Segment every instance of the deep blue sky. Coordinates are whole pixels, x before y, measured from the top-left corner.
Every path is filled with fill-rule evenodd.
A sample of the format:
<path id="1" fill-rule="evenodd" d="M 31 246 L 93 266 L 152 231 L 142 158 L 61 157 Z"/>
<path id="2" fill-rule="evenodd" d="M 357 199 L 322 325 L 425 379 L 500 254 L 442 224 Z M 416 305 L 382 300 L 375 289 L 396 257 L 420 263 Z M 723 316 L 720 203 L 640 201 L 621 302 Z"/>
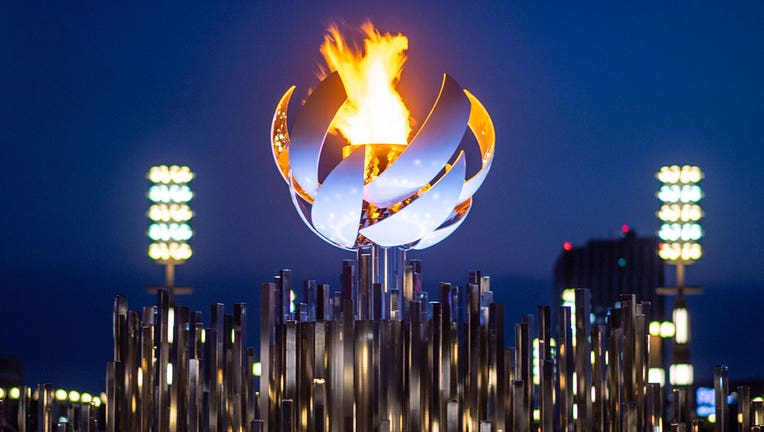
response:
<path id="1" fill-rule="evenodd" d="M 657 230 L 654 172 L 665 163 L 694 163 L 704 169 L 705 257 L 688 272 L 688 283 L 708 286 L 707 296 L 690 299 L 699 316 L 693 321 L 694 354 L 701 376 L 716 362 L 728 361 L 733 377 L 756 374 L 744 351 L 755 335 L 752 315 L 764 284 L 762 174 L 764 126 L 764 7 L 762 3 L 657 5 L 504 4 L 456 2 L 406 3 L 348 1 L 232 4 L 136 4 L 52 2 L 7 3 L 0 12 L 1 82 L 0 141 L 2 148 L 0 235 L 0 352 L 25 357 L 28 382 L 49 381 L 62 386 L 102 389 L 104 363 L 111 358 L 111 298 L 120 293 L 129 295 L 134 307 L 152 302 L 143 287 L 161 281 L 161 270 L 146 257 L 146 169 L 156 163 L 188 163 L 196 173 L 194 258 L 178 270 L 179 282 L 195 285 L 198 294 L 182 301 L 205 310 L 211 301 L 256 303 L 259 285 L 282 267 L 294 268 L 296 281 L 309 277 L 335 282 L 340 260 L 350 255 L 323 243 L 301 224 L 269 152 L 269 128 L 273 107 L 285 89 L 295 83 L 299 101 L 316 82 L 318 51 L 327 24 L 337 21 L 356 26 L 369 17 L 383 31 L 406 33 L 411 44 L 400 90 L 421 122 L 436 95 L 442 72 L 448 72 L 480 98 L 492 115 L 498 135 L 494 168 L 477 195 L 469 219 L 451 238 L 423 253 L 427 285 L 443 280 L 463 281 L 472 267 L 494 276 L 496 292 L 514 308 L 515 318 L 550 299 L 551 267 L 565 239 L 581 245 L 590 237 L 614 237 L 623 222 L 645 235 Z"/>

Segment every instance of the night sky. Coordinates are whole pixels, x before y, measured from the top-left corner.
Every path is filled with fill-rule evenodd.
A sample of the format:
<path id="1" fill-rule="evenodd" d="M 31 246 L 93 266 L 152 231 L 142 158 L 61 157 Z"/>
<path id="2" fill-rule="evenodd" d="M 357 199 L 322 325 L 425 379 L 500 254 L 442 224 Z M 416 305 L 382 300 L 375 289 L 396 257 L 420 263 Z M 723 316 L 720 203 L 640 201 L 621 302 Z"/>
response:
<path id="1" fill-rule="evenodd" d="M 194 171 L 194 258 L 178 269 L 178 283 L 192 285 L 196 294 L 178 301 L 206 312 L 213 301 L 246 302 L 258 309 L 259 286 L 283 267 L 293 268 L 296 282 L 311 277 L 337 285 L 340 261 L 353 256 L 318 240 L 299 219 L 269 151 L 269 130 L 275 104 L 289 85 L 297 84 L 296 102 L 317 84 L 318 49 L 327 25 L 334 21 L 353 29 L 369 17 L 381 31 L 408 35 L 409 57 L 399 89 L 420 123 L 437 95 L 442 73 L 447 72 L 479 98 L 491 114 L 497 130 L 496 160 L 465 224 L 447 240 L 415 256 L 424 260 L 425 285 L 432 289 L 441 279 L 462 283 L 474 267 L 492 276 L 497 298 L 507 303 L 511 322 L 551 301 L 552 266 L 565 240 L 581 246 L 590 238 L 616 238 L 623 223 L 647 236 L 658 229 L 655 173 L 662 164 L 697 164 L 704 170 L 704 258 L 687 271 L 687 284 L 706 286 L 706 294 L 691 298 L 693 359 L 698 377 L 710 377 L 714 363 L 727 362 L 733 379 L 762 376 L 756 367 L 764 352 L 760 335 L 760 298 L 764 285 L 763 141 L 764 137 L 764 3 L 653 5 L 504 4 L 459 2 L 407 3 L 346 1 L 203 4 L 32 2 L 5 3 L 0 13 L 1 81 L 0 141 L 2 148 L 0 235 L 0 354 L 23 357 L 27 384 L 50 382 L 59 387 L 103 391 L 106 362 L 111 359 L 111 302 L 117 293 L 129 296 L 132 308 L 154 303 L 145 287 L 162 282 L 162 269 L 146 256 L 147 168 L 158 163 L 187 163 Z"/>

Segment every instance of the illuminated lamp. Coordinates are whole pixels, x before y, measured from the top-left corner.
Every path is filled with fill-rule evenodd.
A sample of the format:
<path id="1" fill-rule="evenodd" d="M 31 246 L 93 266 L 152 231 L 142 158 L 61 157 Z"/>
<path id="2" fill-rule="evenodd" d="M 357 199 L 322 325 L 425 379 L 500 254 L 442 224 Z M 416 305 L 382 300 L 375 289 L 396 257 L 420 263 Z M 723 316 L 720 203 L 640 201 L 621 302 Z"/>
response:
<path id="1" fill-rule="evenodd" d="M 62 389 L 57 389 L 55 393 L 55 396 L 56 400 L 63 401 L 67 399 L 68 395 L 67 391 Z"/>
<path id="2" fill-rule="evenodd" d="M 74 402 L 79 402 L 81 398 L 81 397 L 80 393 L 75 390 L 71 390 L 68 394 L 68 397 L 69 401 Z"/>
<path id="3" fill-rule="evenodd" d="M 669 321 L 664 321 L 660 326 L 660 334 L 661 338 L 670 338 L 674 337 L 675 333 L 675 324 Z"/>
<path id="4" fill-rule="evenodd" d="M 187 166 L 169 165 L 159 165 L 151 168 L 146 177 L 153 183 L 149 188 L 147 196 L 152 203 L 149 208 L 147 215 L 151 221 L 147 231 L 148 238 L 152 241 L 148 249 L 148 254 L 150 258 L 165 267 L 165 288 L 169 289 L 171 295 L 190 292 L 189 288 L 176 287 L 174 280 L 175 266 L 182 264 L 192 256 L 192 249 L 188 242 L 194 234 L 189 222 L 194 215 L 188 204 L 194 195 L 188 184 L 194 178 L 194 174 Z"/>
<path id="5" fill-rule="evenodd" d="M 673 310 L 673 322 L 675 329 L 675 342 L 682 344 L 685 344 L 689 342 L 689 321 L 687 308 L 683 304 L 676 306 Z"/>
<path id="6" fill-rule="evenodd" d="M 670 365 L 669 375 L 669 379 L 671 384 L 677 386 L 689 386 L 693 384 L 694 380 L 694 375 L 693 366 L 689 364 L 678 363 Z"/>
<path id="7" fill-rule="evenodd" d="M 660 384 L 663 388 L 665 385 L 665 369 L 658 367 L 654 368 L 648 368 L 648 383 L 655 383 Z"/>
<path id="8" fill-rule="evenodd" d="M 703 178 L 703 174 L 698 167 L 687 165 L 681 167 L 676 165 L 662 167 L 655 176 L 663 183 L 656 196 L 662 203 L 656 215 L 662 223 L 658 232 L 658 236 L 662 242 L 659 247 L 658 253 L 660 258 L 679 267 L 692 263 L 702 257 L 702 247 L 698 242 L 703 236 L 703 231 L 699 222 L 703 215 L 701 207 L 697 204 L 703 197 L 702 189 L 697 183 Z"/>
<path id="9" fill-rule="evenodd" d="M 660 336 L 661 324 L 659 321 L 654 321 L 650 322 L 648 327 L 649 333 L 652 336 Z"/>

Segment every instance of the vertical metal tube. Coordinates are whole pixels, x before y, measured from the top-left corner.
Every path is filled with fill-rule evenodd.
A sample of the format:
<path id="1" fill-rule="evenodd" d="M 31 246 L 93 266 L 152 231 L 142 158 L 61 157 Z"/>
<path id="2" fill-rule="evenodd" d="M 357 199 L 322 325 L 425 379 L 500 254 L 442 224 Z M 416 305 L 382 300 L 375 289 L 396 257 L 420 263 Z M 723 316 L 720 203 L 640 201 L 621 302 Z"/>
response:
<path id="1" fill-rule="evenodd" d="M 418 301 L 410 301 L 410 316 L 407 348 L 409 352 L 408 363 L 408 394 L 407 398 L 408 404 L 408 430 L 422 430 L 421 413 L 422 415 L 421 394 L 422 390 L 421 386 L 422 364 L 421 352 L 420 311 L 420 306 Z M 408 265 L 406 268 L 411 269 Z"/>
<path id="2" fill-rule="evenodd" d="M 38 415 L 37 430 L 41 432 L 52 432 L 54 419 L 53 418 L 54 391 L 52 385 L 45 384 L 38 387 Z M 108 368 L 107 375 L 115 376 L 109 372 L 113 372 L 115 363 L 110 362 Z M 109 425 L 109 430 L 116 430 L 116 422 L 112 421 Z M 111 418 L 114 419 L 113 409 L 112 407 Z M 107 409 L 109 409 L 109 405 L 107 403 Z"/>
<path id="3" fill-rule="evenodd" d="M 359 431 L 364 430 L 373 430 L 374 426 L 374 416 L 372 388 L 373 384 L 373 329 L 372 322 L 368 320 L 360 320 L 355 322 L 354 340 L 346 342 L 354 345 L 355 356 L 352 364 L 354 371 L 353 390 L 355 410 L 354 414 L 355 418 L 355 430 Z"/>
<path id="4" fill-rule="evenodd" d="M 459 427 L 458 418 L 459 404 L 457 400 L 452 399 L 447 402 L 447 412 L 446 425 L 445 432 L 457 432 L 461 429 Z"/>
<path id="5" fill-rule="evenodd" d="M 759 426 L 764 427 L 764 402 L 759 400 L 760 401 L 752 401 L 751 408 L 751 420 L 753 426 Z"/>
<path id="6" fill-rule="evenodd" d="M 633 364 L 634 374 L 634 398 L 636 405 L 636 415 L 637 427 L 640 431 L 645 429 L 645 392 L 647 380 L 648 344 L 649 334 L 647 330 L 647 324 L 645 315 L 641 314 L 636 314 L 634 320 L 635 324 L 634 331 L 634 360 Z"/>
<path id="7" fill-rule="evenodd" d="M 464 414 L 468 425 L 468 430 L 477 430 L 479 426 L 478 397 L 478 379 L 480 364 L 480 286 L 471 282 L 468 286 L 468 319 L 467 324 L 468 328 L 467 337 L 467 363 L 468 373 L 466 377 L 465 384 L 468 398 L 465 402 L 465 410 Z"/>
<path id="8" fill-rule="evenodd" d="M 429 399 L 429 405 L 427 411 L 428 422 L 427 427 L 430 430 L 440 430 L 443 420 L 441 416 L 442 396 L 441 388 L 442 372 L 442 324 L 441 320 L 442 312 L 442 305 L 438 302 L 432 302 L 432 318 L 426 323 L 428 330 L 428 339 L 426 363 L 429 367 L 426 373 L 428 383 L 424 387 Z"/>
<path id="9" fill-rule="evenodd" d="M 542 362 L 540 373 L 542 377 L 540 392 L 541 402 L 541 419 L 540 423 L 542 432 L 548 431 L 550 432 L 554 431 L 553 401 L 554 381 L 554 364 L 551 359 L 547 359 Z"/>
<path id="10" fill-rule="evenodd" d="M 674 387 L 672 391 L 673 393 L 672 403 L 673 411 L 673 416 L 672 423 L 685 423 L 687 419 L 685 411 L 686 401 L 686 393 L 687 389 L 684 387 Z"/>
<path id="11" fill-rule="evenodd" d="M 591 342 L 592 340 L 593 362 L 593 387 L 594 391 L 592 405 L 592 431 L 604 432 L 606 428 L 605 417 L 605 412 L 607 408 L 606 401 L 607 401 L 605 369 L 605 364 L 604 360 L 605 354 L 605 327 L 601 325 L 593 325 L 592 329 Z"/>
<path id="12" fill-rule="evenodd" d="M 343 306 L 342 337 L 342 362 L 343 366 L 342 397 L 342 424 L 345 432 L 352 432 L 354 421 L 354 343 L 354 322 L 352 301 L 345 299 Z"/>
<path id="13" fill-rule="evenodd" d="M 515 393 L 514 397 L 520 396 L 515 406 L 522 406 L 522 413 L 518 415 L 517 411 L 513 409 L 513 414 L 515 422 L 514 426 L 517 431 L 518 421 L 524 421 L 525 425 L 520 426 L 522 431 L 531 431 L 533 419 L 532 412 L 533 405 L 532 398 L 533 387 L 531 369 L 531 343 L 529 331 L 530 326 L 529 323 L 530 319 L 527 315 L 524 322 L 516 324 L 515 329 L 516 334 L 515 339 L 515 352 L 516 358 L 515 363 L 516 369 L 514 374 L 516 378 L 515 384 L 519 381 L 523 386 L 523 392 L 519 394 Z"/>
<path id="14" fill-rule="evenodd" d="M 25 386 L 21 386 L 19 389 L 19 398 L 17 403 L 16 422 L 19 431 L 27 431 L 28 418 L 30 414 L 29 409 L 29 397 L 27 397 L 27 391 Z M 37 416 L 38 420 L 38 428 L 42 429 L 45 422 L 51 420 L 45 417 L 46 407 L 50 405 L 51 395 L 48 395 L 47 398 L 43 399 L 43 394 L 45 391 L 46 386 L 39 386 L 38 405 L 39 403 Z M 52 392 L 53 388 L 50 389 Z"/>
<path id="15" fill-rule="evenodd" d="M 619 432 L 621 427 L 622 381 L 622 371 L 621 367 L 622 349 L 622 332 L 619 321 L 619 309 L 611 310 L 609 315 L 608 328 L 609 331 L 607 357 L 608 361 L 607 370 L 608 402 L 607 423 L 609 432 Z"/>
<path id="16" fill-rule="evenodd" d="M 358 274 L 359 280 L 357 304 L 358 310 L 356 314 L 359 320 L 366 320 L 370 319 L 370 306 L 372 302 L 371 295 L 372 274 L 371 267 L 371 255 L 367 253 L 359 253 L 358 268 Z"/>
<path id="17" fill-rule="evenodd" d="M 637 421 L 637 408 L 635 402 L 622 403 L 622 423 L 621 430 L 624 432 L 638 432 Z"/>
<path id="18" fill-rule="evenodd" d="M 492 366 L 492 377 L 489 383 L 490 386 L 495 386 L 493 403 L 494 409 L 490 413 L 497 430 L 507 430 L 506 420 L 507 412 L 505 401 L 507 394 L 507 388 L 509 383 L 505 366 L 505 352 L 504 343 L 505 339 L 504 328 L 504 305 L 500 303 L 492 303 L 490 306 L 489 316 L 490 316 L 489 324 L 493 337 L 491 360 Z"/>
<path id="19" fill-rule="evenodd" d="M 575 289 L 576 323 L 576 345 L 574 353 L 575 357 L 575 366 L 577 385 L 577 392 L 575 396 L 577 411 L 576 427 L 577 431 L 588 430 L 588 422 L 592 415 L 591 398 L 592 371 L 590 358 L 591 346 L 588 336 L 590 335 L 590 291 L 587 289 Z"/>
<path id="20" fill-rule="evenodd" d="M 728 369 L 726 365 L 719 365 L 714 367 L 714 383 L 715 395 L 716 431 L 719 432 L 729 432 L 729 407 L 727 402 L 727 398 L 729 394 L 729 382 Z"/>
<path id="21" fill-rule="evenodd" d="M 739 432 L 746 432 L 750 431 L 751 423 L 751 398 L 749 386 L 738 386 L 737 390 L 738 396 L 738 428 Z"/>
<path id="22" fill-rule="evenodd" d="M 568 432 L 572 431 L 573 419 L 572 411 L 573 401 L 573 375 L 574 363 L 571 318 L 571 307 L 563 306 L 559 308 L 558 351 L 558 395 L 559 405 L 559 430 L 562 432 Z"/>
<path id="23" fill-rule="evenodd" d="M 659 383 L 651 383 L 647 384 L 646 403 L 646 410 L 647 430 L 650 432 L 662 432 L 663 428 L 662 426 L 663 396 L 663 391 Z"/>
<path id="24" fill-rule="evenodd" d="M 552 432 L 554 416 L 553 409 L 553 387 L 554 383 L 553 374 L 553 365 L 551 357 L 551 314 L 549 306 L 538 306 L 538 358 L 540 409 L 540 428 L 541 432 Z"/>
<path id="25" fill-rule="evenodd" d="M 525 392 L 526 386 L 523 380 L 514 380 L 512 383 L 512 394 L 513 392 L 512 401 L 513 407 L 512 411 L 513 425 L 512 432 L 530 432 L 530 421 L 528 417 L 528 411 L 525 400 Z"/>
<path id="26" fill-rule="evenodd" d="M 260 349 L 261 371 L 259 394 L 260 392 L 258 411 L 264 427 L 267 429 L 273 428 L 275 423 L 270 417 L 271 410 L 274 405 L 276 397 L 275 392 L 275 383 L 273 366 L 273 358 L 275 354 L 271 351 L 274 341 L 274 333 L 275 319 L 274 315 L 275 309 L 273 305 L 276 301 L 275 297 L 276 285 L 273 283 L 265 283 L 261 285 L 261 313 L 260 336 Z"/>

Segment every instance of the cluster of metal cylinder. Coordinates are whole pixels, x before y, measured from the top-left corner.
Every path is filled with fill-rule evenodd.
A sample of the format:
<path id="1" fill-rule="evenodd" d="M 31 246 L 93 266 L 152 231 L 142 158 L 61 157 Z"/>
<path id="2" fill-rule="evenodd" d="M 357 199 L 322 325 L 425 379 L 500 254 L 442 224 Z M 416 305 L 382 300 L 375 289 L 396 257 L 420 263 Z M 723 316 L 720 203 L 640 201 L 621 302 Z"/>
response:
<path id="1" fill-rule="evenodd" d="M 526 315 L 506 333 L 504 305 L 494 302 L 489 278 L 472 271 L 464 288 L 441 282 L 437 301 L 431 301 L 422 287 L 421 263 L 413 260 L 406 265 L 374 264 L 371 254 L 360 253 L 358 259 L 343 262 L 341 289 L 333 293 L 328 285 L 307 281 L 295 297 L 290 270 L 282 270 L 275 280 L 262 286 L 259 353 L 247 347 L 247 310 L 244 304 L 235 305 L 233 315 L 225 314 L 223 304 L 212 305 L 210 326 L 202 324 L 201 314 L 173 304 L 168 292 L 160 289 L 158 306 L 130 312 L 125 298 L 117 297 L 114 307 L 115 362 L 108 364 L 106 426 L 109 431 L 540 431 L 623 431 L 700 430 L 701 424 L 692 418 L 690 388 L 675 388 L 669 413 L 661 385 L 647 383 L 650 305 L 625 294 L 604 319 L 591 322 L 589 290 L 575 290 L 575 307 L 560 307 L 554 325 L 550 306 L 540 306 L 536 316 Z M 728 383 L 726 368 L 717 370 L 717 430 L 726 431 Z M 739 391 L 741 399 L 740 430 L 757 430 L 761 406 Z M 389 271 L 400 275 L 400 285 L 379 282 L 381 274 Z M 514 347 L 504 344 L 514 336 Z"/>
<path id="2" fill-rule="evenodd" d="M 106 381 L 106 429 L 113 432 L 176 431 L 252 431 L 255 415 L 254 369 L 254 348 L 247 348 L 247 310 L 245 304 L 235 304 L 233 314 L 226 314 L 222 303 L 211 305 L 211 322 L 208 328 L 203 325 L 201 312 L 190 312 L 188 307 L 175 306 L 167 290 L 158 290 L 158 306 L 144 307 L 141 312 L 129 310 L 126 297 L 116 297 L 114 305 L 114 361 L 107 364 Z"/>
<path id="3" fill-rule="evenodd" d="M 591 325 L 589 290 L 575 290 L 575 313 L 566 307 L 560 309 L 556 344 L 552 338 L 551 307 L 541 305 L 536 321 L 530 314 L 514 327 L 515 347 L 505 347 L 504 306 L 494 302 L 489 278 L 472 271 L 465 289 L 442 282 L 439 301 L 428 301 L 426 293 L 421 291 L 421 263 L 414 262 L 404 268 L 401 291 L 382 292 L 380 284 L 373 284 L 368 256 L 360 254 L 357 276 L 352 261 L 343 263 L 342 290 L 330 297 L 329 286 L 306 284 L 304 302 L 296 315 L 289 310 L 290 274 L 286 270 L 272 283 L 262 285 L 261 345 L 262 373 L 260 384 L 259 417 L 265 430 L 471 431 L 636 430 L 661 427 L 662 393 L 660 386 L 646 384 L 649 303 L 637 303 L 632 295 L 623 296 L 619 307 L 611 311 L 605 325 Z M 538 385 L 533 384 L 533 333 L 538 335 Z"/>
<path id="4" fill-rule="evenodd" d="M 400 291 L 374 282 L 376 269 L 371 254 L 359 253 L 358 261 L 344 261 L 341 290 L 333 293 L 328 286 L 305 282 L 301 303 L 291 305 L 291 273 L 286 269 L 271 283 L 263 284 L 262 297 L 260 356 L 262 363 L 256 430 L 278 431 L 591 431 L 700 430 L 701 424 L 693 415 L 690 387 L 675 387 L 668 404 L 661 385 L 648 383 L 650 304 L 624 294 L 603 319 L 591 320 L 589 289 L 575 289 L 575 308 L 560 307 L 554 327 L 550 306 L 540 306 L 536 317 L 528 315 L 514 326 L 514 347 L 506 346 L 504 306 L 494 302 L 489 278 L 471 271 L 465 289 L 441 282 L 438 301 L 431 301 L 421 289 L 421 262 L 413 261 L 403 268 Z M 723 410 L 728 410 L 726 376 L 716 388 L 718 413 L 717 430 L 729 430 Z M 750 399 L 739 407 L 748 413 L 740 423 L 740 430 L 756 430 Z M 534 369 L 539 379 L 534 383 Z"/>

